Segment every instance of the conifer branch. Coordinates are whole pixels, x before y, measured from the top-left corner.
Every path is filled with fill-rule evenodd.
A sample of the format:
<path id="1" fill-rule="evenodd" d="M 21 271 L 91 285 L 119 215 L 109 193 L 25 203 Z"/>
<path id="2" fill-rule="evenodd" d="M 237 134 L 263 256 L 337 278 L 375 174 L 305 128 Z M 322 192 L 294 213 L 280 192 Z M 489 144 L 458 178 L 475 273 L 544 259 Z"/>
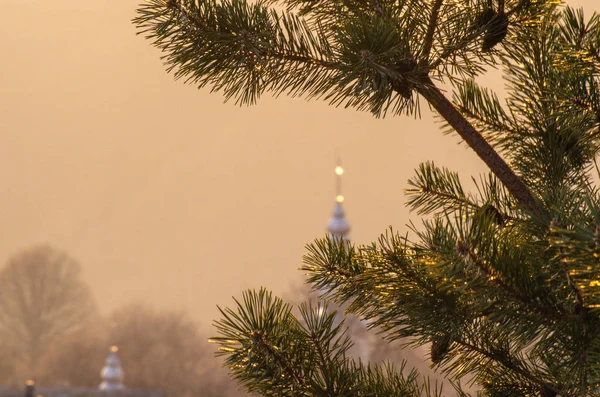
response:
<path id="1" fill-rule="evenodd" d="M 575 295 L 577 303 L 576 307 L 579 309 L 576 312 L 583 309 L 585 304 L 583 295 L 581 290 L 571 275 L 570 270 L 567 266 L 564 260 L 561 260 L 563 267 L 568 286 L 572 290 Z"/>
<path id="2" fill-rule="evenodd" d="M 439 197 L 445 200 L 450 202 L 452 201 L 458 205 L 464 205 L 475 209 L 479 207 L 477 204 L 471 201 L 464 197 L 454 196 L 448 193 L 428 187 L 422 187 L 419 191 L 419 193 L 424 193 L 430 195 Z M 411 191 L 407 189 L 407 191 Z"/>
<path id="3" fill-rule="evenodd" d="M 293 368 L 287 360 L 278 353 L 280 352 L 277 351 L 264 340 L 264 331 L 253 331 L 250 335 L 250 339 L 255 343 L 258 348 L 262 350 L 268 356 L 274 359 L 278 366 L 283 369 L 288 376 L 302 389 L 306 388 L 306 384 L 301 374 L 297 371 L 302 368 Z"/>
<path id="4" fill-rule="evenodd" d="M 510 285 L 503 277 L 504 276 L 501 272 L 495 271 L 485 264 L 479 256 L 475 253 L 471 247 L 467 247 L 467 257 L 475 266 L 478 270 L 482 272 L 491 283 L 496 285 L 506 292 L 506 296 L 515 298 L 519 305 L 524 308 L 533 308 L 545 317 L 552 323 L 562 319 L 562 315 L 565 311 L 561 308 L 559 311 L 548 308 L 540 304 L 540 302 L 533 297 L 528 297 L 524 295 L 517 289 Z"/>
<path id="5" fill-rule="evenodd" d="M 509 370 L 520 375 L 532 383 L 545 388 L 555 393 L 565 397 L 573 397 L 569 394 L 564 394 L 564 391 L 555 387 L 555 386 L 544 381 L 530 372 L 519 366 L 518 366 L 509 359 L 493 352 L 481 348 L 458 337 L 454 342 L 480 355 L 500 364 Z"/>
<path id="6" fill-rule="evenodd" d="M 422 62 L 427 63 L 433 44 L 434 37 L 435 31 L 438 25 L 438 20 L 439 12 L 444 0 L 436 0 L 432 8 L 426 34 L 424 40 L 422 57 L 421 55 Z"/>
<path id="7" fill-rule="evenodd" d="M 455 107 L 433 83 L 428 77 L 425 82 L 427 84 L 417 88 L 417 90 L 430 104 L 477 154 L 498 178 L 505 185 L 507 189 L 524 208 L 533 213 L 542 216 L 545 212 L 539 205 L 528 188 L 512 169 L 500 156 L 495 150 Z"/>
<path id="8" fill-rule="evenodd" d="M 310 338 L 315 347 L 317 351 L 318 357 L 318 365 L 320 369 L 324 379 L 330 379 L 330 372 L 327 363 L 328 360 L 320 342 L 320 341 L 314 331 L 311 330 L 310 334 Z"/>
<path id="9" fill-rule="evenodd" d="M 483 34 L 487 29 L 487 25 L 482 25 L 484 26 L 479 26 L 471 31 L 471 32 L 457 41 L 455 45 L 448 46 L 439 56 L 437 59 L 430 64 L 429 70 L 434 70 L 438 68 L 441 64 L 451 56 L 459 51 L 463 50 L 473 43 L 473 41 Z M 514 8 L 506 12 L 506 16 L 509 17 L 516 13 L 521 11 L 525 6 L 525 1 L 520 1 Z"/>
<path id="10" fill-rule="evenodd" d="M 288 53 L 275 51 L 272 49 L 267 49 L 257 48 L 255 54 L 260 57 L 269 57 L 280 60 L 296 62 L 319 66 L 331 69 L 338 69 L 343 65 L 339 62 L 328 61 L 294 53 Z M 176 8 L 190 21 L 198 31 L 202 31 L 206 29 L 203 23 L 197 18 L 187 9 L 176 0 L 167 0 L 166 7 L 169 8 Z M 241 41 L 250 37 L 248 32 L 248 37 L 241 37 Z"/>
<path id="11" fill-rule="evenodd" d="M 390 264 L 393 270 L 399 269 L 404 273 L 405 277 L 414 283 L 424 292 L 433 296 L 434 295 L 439 293 L 438 287 L 431 283 L 427 283 L 428 279 L 423 277 L 412 264 L 406 263 L 406 261 L 398 260 L 397 253 L 389 246 L 382 245 L 382 250 Z"/>
<path id="12" fill-rule="evenodd" d="M 334 105 L 345 105 L 381 116 L 389 110 L 395 114 L 418 114 L 417 93 L 449 124 L 491 170 L 489 180 L 474 184 L 479 194 L 464 191 L 457 174 L 431 166 L 423 169 L 409 183 L 409 204 L 423 213 L 452 213 L 456 218 L 438 216 L 415 231 L 419 240 L 413 244 L 394 236 L 360 249 L 328 238 L 311 245 L 302 270 L 308 270 L 310 283 L 337 301 L 349 303 L 348 310 L 370 321 L 392 340 L 406 336 L 415 337 L 417 343 L 436 342 L 431 357 L 458 378 L 471 372 L 488 394 L 507 396 L 539 393 L 545 397 L 586 395 L 597 379 L 596 360 L 600 355 L 600 312 L 591 309 L 577 315 L 578 308 L 600 306 L 600 271 L 598 266 L 599 238 L 591 242 L 590 225 L 598 225 L 600 194 L 591 188 L 590 166 L 600 151 L 600 137 L 593 134 L 598 109 L 596 52 L 581 50 L 600 46 L 600 22 L 584 24 L 583 12 L 573 12 L 563 19 L 554 0 L 515 0 L 505 1 L 429 0 L 346 0 L 333 3 L 327 0 L 148 0 L 138 9 L 137 28 L 163 51 L 167 69 L 201 87 L 208 86 L 244 103 L 253 103 L 265 91 L 324 98 Z M 216 326 L 223 337 L 217 338 L 233 376 L 250 391 L 266 395 L 399 395 L 401 376 L 353 363 L 346 355 L 351 342 L 342 335 L 334 314 L 325 319 L 300 308 L 304 322 L 293 317 L 289 306 L 262 293 L 247 294 L 238 313 L 226 309 Z M 469 82 L 494 61 L 502 62 L 509 89 L 506 103 Z M 551 213 L 567 223 L 575 238 L 548 239 L 546 223 Z M 431 81 L 449 79 L 457 83 L 464 110 Z M 504 40 L 504 45 L 492 53 L 484 52 Z M 473 245 L 458 245 L 458 236 Z M 402 395 L 419 396 L 419 390 Z M 554 256 L 558 247 L 566 250 Z"/>
<path id="13" fill-rule="evenodd" d="M 469 109 L 462 106 L 459 107 L 461 113 L 462 113 L 474 121 L 477 126 L 481 127 L 485 127 L 496 132 L 505 133 L 509 133 L 515 135 L 523 135 L 522 132 L 512 127 L 505 124 L 500 120 L 490 120 L 480 115 L 475 113 Z M 486 134 L 489 140 L 494 143 L 498 142 L 497 138 L 490 134 Z"/>

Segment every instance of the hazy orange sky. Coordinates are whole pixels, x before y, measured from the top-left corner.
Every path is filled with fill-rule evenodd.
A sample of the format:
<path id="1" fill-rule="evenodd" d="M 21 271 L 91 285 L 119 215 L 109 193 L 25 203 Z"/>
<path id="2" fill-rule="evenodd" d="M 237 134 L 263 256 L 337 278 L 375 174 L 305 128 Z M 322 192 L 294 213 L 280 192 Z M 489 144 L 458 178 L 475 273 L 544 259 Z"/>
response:
<path id="1" fill-rule="evenodd" d="M 231 103 L 223 104 L 222 96 L 176 82 L 165 72 L 157 50 L 136 34 L 130 21 L 140 0 L 0 0 L 1 17 L 0 32 L 0 165 L 0 262 L 31 244 L 48 243 L 66 251 L 83 264 L 85 280 L 90 283 L 104 313 L 130 301 L 145 301 L 161 307 L 184 307 L 207 325 L 217 314 L 215 304 L 226 304 L 244 288 L 266 286 L 280 294 L 302 277 L 299 267 L 304 244 L 322 235 L 333 205 L 335 157 L 340 155 L 346 170 L 344 181 L 345 204 L 354 240 L 362 244 L 374 240 L 390 225 L 401 231 L 410 219 L 402 192 L 416 165 L 430 159 L 468 175 L 486 170 L 480 161 L 453 136 L 444 136 L 426 110 L 421 121 L 401 116 L 378 120 L 369 114 L 329 107 L 325 102 L 308 102 L 298 99 L 264 97 L 257 106 L 241 108 Z M 584 6 L 587 12 L 600 11 L 598 0 L 567 1 L 571 6 Z"/>

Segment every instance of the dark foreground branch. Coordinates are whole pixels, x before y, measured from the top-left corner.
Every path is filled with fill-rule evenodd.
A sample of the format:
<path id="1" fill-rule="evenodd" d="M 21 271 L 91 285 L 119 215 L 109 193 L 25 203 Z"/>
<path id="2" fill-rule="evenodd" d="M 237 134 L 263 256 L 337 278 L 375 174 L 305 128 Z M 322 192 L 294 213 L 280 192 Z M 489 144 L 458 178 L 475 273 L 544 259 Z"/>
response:
<path id="1" fill-rule="evenodd" d="M 519 203 L 526 209 L 538 215 L 542 215 L 546 212 L 540 206 L 527 187 L 495 150 L 455 107 L 433 83 L 428 77 L 425 84 L 416 88 L 420 95 L 422 95 L 429 103 L 448 123 L 475 152 L 506 187 Z"/>

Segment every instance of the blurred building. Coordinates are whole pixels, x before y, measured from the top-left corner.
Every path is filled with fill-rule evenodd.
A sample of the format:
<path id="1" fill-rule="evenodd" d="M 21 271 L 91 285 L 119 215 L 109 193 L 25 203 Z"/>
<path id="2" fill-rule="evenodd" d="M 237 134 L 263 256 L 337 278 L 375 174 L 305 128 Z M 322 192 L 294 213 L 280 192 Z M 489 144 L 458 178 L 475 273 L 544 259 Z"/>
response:
<path id="1" fill-rule="evenodd" d="M 346 217 L 343 205 L 345 199 L 342 189 L 342 177 L 345 171 L 338 160 L 335 170 L 335 200 L 333 210 L 330 218 L 327 224 L 327 233 L 330 238 L 338 241 L 341 240 L 351 243 L 350 233 L 352 228 Z M 351 350 L 351 354 L 364 361 L 370 361 L 377 346 L 381 339 L 374 333 L 367 330 L 367 322 L 363 321 L 352 315 L 345 315 L 345 321 L 349 328 L 348 332 L 354 343 L 354 347 Z M 338 311 L 343 313 L 344 307 L 335 307 Z"/>
<path id="2" fill-rule="evenodd" d="M 164 392 L 155 390 L 133 389 L 127 388 L 124 384 L 124 372 L 118 354 L 118 349 L 114 345 L 110 350 L 104 366 L 100 371 L 99 384 L 98 388 L 71 387 L 67 386 L 61 387 L 46 387 L 42 385 L 36 385 L 33 380 L 27 381 L 23 389 L 5 388 L 0 388 L 0 397 L 166 397 Z"/>
<path id="3" fill-rule="evenodd" d="M 350 240 L 350 235 L 351 227 L 345 216 L 345 212 L 343 208 L 344 197 L 342 193 L 342 175 L 344 174 L 344 170 L 338 161 L 335 171 L 336 178 L 335 181 L 335 203 L 331 218 L 329 220 L 327 226 L 327 232 L 332 238 L 340 240 Z"/>

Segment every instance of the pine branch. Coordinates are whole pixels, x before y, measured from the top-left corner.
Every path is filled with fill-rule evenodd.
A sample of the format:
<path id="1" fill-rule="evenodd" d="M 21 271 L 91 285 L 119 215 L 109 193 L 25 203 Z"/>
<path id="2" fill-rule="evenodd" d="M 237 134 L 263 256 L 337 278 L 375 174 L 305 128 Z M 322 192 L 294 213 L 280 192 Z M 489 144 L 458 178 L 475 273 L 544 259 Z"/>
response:
<path id="1" fill-rule="evenodd" d="M 526 291 L 521 291 L 510 284 L 510 281 L 504 279 L 506 275 L 491 268 L 488 262 L 485 261 L 469 246 L 459 242 L 456 246 L 464 246 L 465 255 L 469 263 L 474 265 L 488 280 L 492 284 L 496 285 L 505 292 L 505 296 L 509 299 L 514 298 L 522 308 L 527 309 L 532 308 L 547 318 L 549 324 L 553 324 L 557 321 L 563 320 L 564 310 L 555 310 L 558 308 L 546 308 L 537 298 L 537 296 L 529 296 L 525 295 Z"/>
<path id="2" fill-rule="evenodd" d="M 433 44 L 433 39 L 438 23 L 439 12 L 444 0 L 436 0 L 432 7 L 426 34 L 424 40 L 423 48 L 423 52 L 421 56 L 423 62 L 427 63 Z"/>
<path id="3" fill-rule="evenodd" d="M 527 187 L 508 165 L 491 146 L 442 93 L 433 83 L 429 78 L 426 86 L 417 88 L 418 91 L 454 129 L 477 154 L 486 164 L 490 169 L 506 187 L 519 203 L 526 209 L 539 216 L 543 216 L 546 212 L 537 202 Z"/>
<path id="4" fill-rule="evenodd" d="M 265 290 L 246 292 L 242 301 L 236 300 L 238 310 L 220 309 L 223 318 L 215 323 L 220 334 L 211 341 L 221 346 L 219 354 L 227 357 L 225 361 L 235 376 L 249 391 L 267 396 L 353 396 L 360 397 L 400 395 L 408 397 L 441 397 L 436 389 L 429 388 L 427 379 L 420 377 L 414 369 L 404 376 L 405 362 L 397 372 L 392 365 L 363 365 L 346 356 L 351 343 L 345 334 L 344 323 L 336 320 L 336 313 L 320 312 L 324 307 L 301 304 L 300 311 L 304 325 L 289 313 L 289 307 L 278 298 L 273 298 Z"/>
<path id="5" fill-rule="evenodd" d="M 489 359 L 499 363 L 507 369 L 518 374 L 529 381 L 542 387 L 559 395 L 566 397 L 576 397 L 569 394 L 564 394 L 564 391 L 555 387 L 555 386 L 544 381 L 530 372 L 508 360 L 502 355 L 497 354 L 491 351 L 486 350 L 470 343 L 464 340 L 457 340 L 454 342 Z"/>
<path id="6" fill-rule="evenodd" d="M 452 56 L 472 45 L 475 40 L 485 33 L 489 26 L 489 20 L 488 22 L 474 28 L 468 34 L 456 41 L 454 45 L 447 46 L 437 59 L 430 64 L 429 70 L 435 70 L 442 64 Z M 510 10 L 506 11 L 506 16 L 509 17 L 520 12 L 526 8 L 527 1 L 521 0 L 515 7 Z"/>
<path id="7" fill-rule="evenodd" d="M 243 0 L 232 0 L 221 5 L 202 3 L 198 6 L 188 0 L 153 0 L 151 5 L 141 9 L 140 16 L 135 21 L 142 30 L 158 37 L 155 43 L 171 53 L 167 56 L 173 66 L 181 64 L 176 76 L 191 75 L 191 80 L 203 84 L 214 83 L 216 89 L 223 89 L 227 97 L 238 95 L 240 102 L 254 102 L 263 91 L 269 89 L 279 92 L 289 90 L 293 93 L 309 93 L 309 96 L 324 96 L 336 105 L 343 104 L 369 110 L 378 115 L 384 113 L 391 106 L 397 111 L 414 111 L 416 103 L 412 98 L 412 91 L 416 90 L 435 108 L 476 152 L 507 187 L 526 210 L 543 215 L 542 210 L 524 184 L 485 140 L 456 110 L 423 72 L 432 68 L 414 65 L 411 37 L 401 30 L 392 19 L 383 18 L 375 12 L 370 23 L 368 19 L 345 20 L 342 15 L 338 25 L 327 25 L 331 31 L 323 30 L 324 38 L 318 39 L 303 21 L 290 15 L 280 19 L 274 10 L 269 11 L 261 4 L 250 6 Z M 440 11 L 444 1 L 436 0 L 431 7 L 430 19 L 420 40 L 426 54 L 432 50 L 437 24 L 454 23 L 452 19 L 441 21 Z M 414 29 L 421 29 L 415 19 L 403 13 L 399 21 Z M 159 25 L 154 22 L 157 12 L 163 20 Z M 177 22 L 185 29 L 175 35 Z M 302 63 L 301 70 L 289 63 Z M 450 18 L 464 18 L 459 12 Z M 414 1 L 406 10 L 416 6 Z"/>
<path id="8" fill-rule="evenodd" d="M 349 311 L 371 320 L 370 326 L 379 327 L 389 341 L 411 335 L 414 344 L 432 343 L 432 360 L 457 377 L 472 373 L 489 395 L 585 395 L 600 371 L 593 367 L 600 359 L 600 312 L 591 309 L 600 307 L 600 231 L 600 196 L 592 186 L 591 165 L 600 148 L 595 111 L 600 107 L 597 79 L 600 18 L 584 24 L 583 13 L 552 13 L 554 0 L 514 0 L 500 1 L 386 0 L 286 0 L 254 3 L 244 0 L 148 0 L 138 11 L 137 27 L 163 51 L 168 69 L 200 87 L 208 85 L 243 103 L 253 103 L 264 91 L 323 98 L 333 104 L 368 110 L 379 117 L 387 112 L 418 114 L 419 95 L 461 136 L 497 177 L 475 183 L 478 192 L 465 192 L 456 173 L 425 165 L 409 183 L 409 204 L 420 213 L 437 212 L 416 232 L 416 243 L 388 234 L 370 246 L 359 247 L 326 238 L 311 245 L 303 262 L 313 288 L 324 289 L 337 301 L 349 303 Z M 333 316 L 316 314 L 313 308 L 301 308 L 302 318 L 296 319 L 285 304 L 263 292 L 246 294 L 237 311 L 225 309 L 216 325 L 220 335 L 216 340 L 234 377 L 253 392 L 269 396 L 363 396 L 418 395 L 416 380 L 376 367 L 361 366 L 346 357 L 348 343 Z M 506 112 L 495 96 L 467 81 L 498 61 L 504 64 L 510 93 Z M 456 107 L 434 82 L 448 79 L 459 86 L 460 101 Z M 568 226 L 557 236 L 548 235 L 548 220 L 555 217 Z M 287 12 L 278 11 L 276 5 L 290 6 Z M 485 53 L 502 40 L 504 45 Z"/>
<path id="9" fill-rule="evenodd" d="M 420 164 L 415 176 L 408 180 L 407 184 L 413 188 L 405 189 L 405 193 L 408 197 L 406 205 L 419 214 L 428 214 L 441 208 L 447 213 L 466 207 L 475 209 L 479 206 L 469 198 L 464 192 L 457 173 L 448 170 L 444 168 L 440 169 L 430 162 Z"/>
<path id="10" fill-rule="evenodd" d="M 515 135 L 523 136 L 524 133 L 517 128 L 514 124 L 514 117 L 511 118 L 504 109 L 495 93 L 491 92 L 484 88 L 481 88 L 473 79 L 468 79 L 459 86 L 458 91 L 454 96 L 454 102 L 457 103 L 457 107 L 465 116 L 474 121 L 476 127 L 488 132 L 486 136 L 492 144 L 503 143 L 507 140 L 506 136 L 498 138 L 497 133 L 509 135 L 512 140 L 516 139 Z M 502 148 L 506 149 L 505 145 L 501 145 Z"/>
<path id="11" fill-rule="evenodd" d="M 281 355 L 279 351 L 276 350 L 265 341 L 264 335 L 264 331 L 259 331 L 257 330 L 252 332 L 250 336 L 256 347 L 264 353 L 268 357 L 273 358 L 278 366 L 283 369 L 284 375 L 294 380 L 294 382 L 298 387 L 301 390 L 306 388 L 306 383 L 298 370 L 301 369 L 292 367 L 287 359 Z"/>
<path id="12" fill-rule="evenodd" d="M 570 271 L 566 265 L 563 260 L 563 262 L 565 274 L 567 281 L 568 286 L 572 289 L 575 294 L 579 311 L 580 309 L 585 307 L 585 303 L 581 289 L 573 279 L 570 273 Z"/>
<path id="13" fill-rule="evenodd" d="M 297 62 L 311 65 L 315 65 L 331 69 L 340 69 L 343 65 L 339 62 L 334 62 L 304 55 L 301 55 L 290 52 L 279 52 L 273 49 L 257 48 L 256 55 L 260 57 L 271 58 L 287 61 Z M 167 0 L 167 8 L 178 9 L 183 16 L 192 22 L 195 27 L 198 31 L 205 31 L 206 29 L 205 25 L 193 14 L 176 0 Z M 249 42 L 251 32 L 243 29 L 240 34 L 240 39 Z"/>

